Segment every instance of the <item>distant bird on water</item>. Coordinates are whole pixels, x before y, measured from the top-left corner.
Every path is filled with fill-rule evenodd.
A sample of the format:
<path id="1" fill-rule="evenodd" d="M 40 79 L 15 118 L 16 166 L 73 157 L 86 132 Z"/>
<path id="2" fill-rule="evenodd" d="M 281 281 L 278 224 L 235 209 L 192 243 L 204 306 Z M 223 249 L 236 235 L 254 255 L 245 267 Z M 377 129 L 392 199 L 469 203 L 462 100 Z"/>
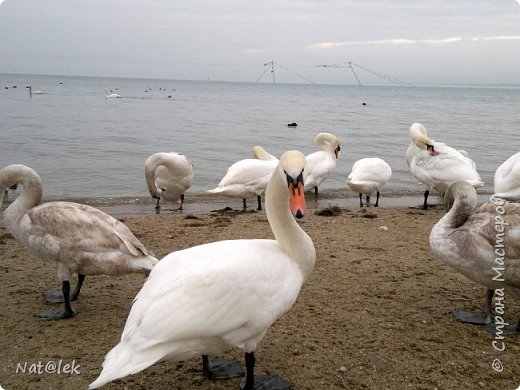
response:
<path id="1" fill-rule="evenodd" d="M 51 303 L 64 302 L 64 312 L 48 310 L 39 314 L 41 318 L 64 319 L 72 317 L 76 314 L 71 305 L 71 301 L 77 298 L 86 275 L 119 275 L 132 272 L 149 272 L 158 261 L 131 232 L 124 224 L 111 216 L 95 208 L 77 203 L 56 201 L 40 204 L 42 197 L 42 183 L 38 174 L 32 169 L 23 165 L 10 165 L 0 169 L 0 205 L 5 189 L 16 184 L 21 184 L 24 190 L 3 213 L 3 219 L 7 230 L 31 252 L 45 261 L 56 266 L 58 276 L 62 283 L 61 291 L 47 294 L 46 299 Z M 78 283 L 71 295 L 70 280 L 73 274 L 78 274 Z"/>

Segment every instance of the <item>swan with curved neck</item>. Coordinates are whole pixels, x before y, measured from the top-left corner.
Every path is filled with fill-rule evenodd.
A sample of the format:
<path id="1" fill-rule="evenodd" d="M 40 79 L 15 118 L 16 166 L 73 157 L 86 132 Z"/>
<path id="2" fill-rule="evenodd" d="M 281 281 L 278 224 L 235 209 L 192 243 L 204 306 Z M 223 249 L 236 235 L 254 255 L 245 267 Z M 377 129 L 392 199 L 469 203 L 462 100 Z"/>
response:
<path id="1" fill-rule="evenodd" d="M 47 300 L 51 302 L 65 302 L 65 312 L 57 312 L 49 310 L 38 315 L 44 318 L 62 319 L 76 316 L 70 302 L 77 298 L 86 275 L 95 275 L 99 274 L 116 275 L 132 272 L 149 272 L 158 260 L 149 254 L 144 246 L 123 223 L 101 211 L 90 206 L 69 202 L 51 202 L 40 204 L 42 199 L 42 183 L 38 174 L 32 169 L 23 165 L 11 165 L 0 169 L 0 202 L 6 188 L 18 184 L 23 185 L 23 191 L 13 203 L 7 207 L 3 214 L 4 223 L 9 232 L 35 255 L 56 266 L 59 279 L 62 283 L 61 291 L 47 294 Z M 70 279 L 74 273 L 78 273 L 78 285 L 74 291 L 70 294 Z"/>
<path id="2" fill-rule="evenodd" d="M 485 304 L 484 313 L 476 313 L 464 311 L 452 312 L 453 316 L 459 321 L 483 325 L 491 322 L 491 300 L 494 289 L 501 289 L 520 300 L 520 230 L 520 205 L 493 198 L 493 202 L 477 207 L 477 194 L 473 186 L 466 182 L 456 182 L 449 187 L 445 195 L 445 206 L 449 210 L 433 228 L 430 235 L 430 246 L 433 252 L 443 261 L 454 268 L 473 281 L 488 288 Z M 496 258 L 500 258 L 498 264 Z"/>
<path id="3" fill-rule="evenodd" d="M 512 201 L 520 201 L 520 152 L 511 156 L 499 166 L 494 175 L 494 187 L 495 197 L 500 197 L 500 198 Z"/>
<path id="4" fill-rule="evenodd" d="M 245 351 L 246 370 L 245 389 L 253 389 L 258 379 L 254 375 L 255 349 L 273 323 L 291 309 L 298 295 L 301 287 L 313 269 L 316 255 L 312 240 L 301 228 L 292 216 L 302 217 L 305 211 L 303 184 L 305 157 L 299 151 L 290 151 L 283 154 L 269 182 L 266 194 L 266 213 L 275 239 L 249 239 L 218 241 L 171 253 L 160 261 L 135 299 L 119 343 L 106 356 L 100 376 L 90 385 L 90 389 L 96 388 L 115 379 L 136 373 L 161 360 L 184 360 L 202 355 L 219 354 L 235 346 Z"/>
<path id="5" fill-rule="evenodd" d="M 184 194 L 191 186 L 193 178 L 193 166 L 186 156 L 173 152 L 167 153 L 163 152 L 159 152 L 151 155 L 145 162 L 145 178 L 150 195 L 157 200 L 155 208 L 158 214 L 160 210 L 160 200 L 181 203 L 178 210 L 182 210 L 185 196 Z"/>
<path id="6" fill-rule="evenodd" d="M 330 174 L 335 167 L 340 153 L 340 142 L 336 136 L 330 133 L 322 132 L 317 135 L 314 141 L 318 151 L 310 154 L 306 156 L 308 167 L 305 179 L 305 191 L 309 190 L 313 188 L 317 197 L 318 193 L 318 187 Z"/>
<path id="7" fill-rule="evenodd" d="M 416 123 L 410 127 L 410 135 L 412 142 L 409 146 L 406 155 L 406 159 L 412 173 L 417 179 L 425 185 L 423 209 L 428 209 L 427 201 L 430 190 L 434 189 L 444 194 L 448 186 L 452 183 L 459 181 L 466 181 L 477 188 L 483 185 L 480 176 L 472 164 L 472 160 L 462 154 L 456 150 L 444 144 L 432 140 L 427 136 L 425 127 L 420 124 Z"/>

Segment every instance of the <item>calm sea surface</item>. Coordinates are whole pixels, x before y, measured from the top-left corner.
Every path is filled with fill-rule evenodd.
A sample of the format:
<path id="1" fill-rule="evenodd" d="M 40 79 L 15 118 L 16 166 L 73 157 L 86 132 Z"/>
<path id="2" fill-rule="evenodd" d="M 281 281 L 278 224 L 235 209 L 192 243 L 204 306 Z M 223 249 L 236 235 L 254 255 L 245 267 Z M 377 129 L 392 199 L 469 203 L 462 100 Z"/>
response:
<path id="1" fill-rule="evenodd" d="M 142 79 L 130 79 L 0 74 L 0 166 L 21 163 L 33 167 L 43 179 L 45 199 L 81 199 L 96 198 L 115 203 L 130 198 L 148 198 L 144 176 L 144 162 L 151 153 L 174 151 L 187 155 L 195 167 L 194 184 L 185 196 L 195 198 L 215 187 L 232 162 L 252 156 L 252 146 L 260 144 L 277 157 L 287 149 L 298 149 L 307 154 L 315 151 L 313 140 L 316 134 L 325 130 L 340 137 L 342 150 L 336 169 L 319 189 L 328 198 L 356 198 L 346 187 L 345 181 L 353 162 L 362 157 L 381 157 L 392 166 L 393 175 L 385 190 L 395 196 L 420 193 L 422 188 L 408 170 L 404 157 L 409 142 L 408 127 L 416 121 L 425 125 L 433 139 L 467 151 L 477 164 L 477 168 L 486 185 L 479 193 L 491 194 L 494 172 L 499 164 L 520 149 L 520 88 L 434 87 L 372 87 L 290 84 L 209 82 Z M 105 88 L 117 89 L 122 99 L 105 99 Z M 29 97 L 28 85 L 44 93 Z M 295 128 L 286 127 L 291 121 L 299 125 Z"/>

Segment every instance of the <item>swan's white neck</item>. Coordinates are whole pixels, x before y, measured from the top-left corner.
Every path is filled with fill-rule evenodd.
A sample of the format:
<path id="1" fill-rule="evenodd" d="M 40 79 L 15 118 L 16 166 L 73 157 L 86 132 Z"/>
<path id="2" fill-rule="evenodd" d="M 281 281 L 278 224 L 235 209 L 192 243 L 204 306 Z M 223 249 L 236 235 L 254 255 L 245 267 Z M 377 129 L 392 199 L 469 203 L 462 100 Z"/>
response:
<path id="1" fill-rule="evenodd" d="M 289 197 L 287 185 L 279 173 L 279 166 L 274 171 L 266 191 L 266 201 L 265 199 L 267 217 L 276 240 L 284 251 L 298 264 L 306 280 L 314 267 L 316 256 L 314 245 L 311 239 L 296 222 L 290 211 L 289 204 Z"/>
<path id="2" fill-rule="evenodd" d="M 7 188 L 16 184 L 21 184 L 23 187 L 23 191 L 13 203 L 4 211 L 3 215 L 4 223 L 11 233 L 16 237 L 18 225 L 21 218 L 32 208 L 40 203 L 42 199 L 42 185 L 40 177 L 30 168 L 20 165 L 13 165 L 0 169 L 0 188 L 2 197 Z"/>

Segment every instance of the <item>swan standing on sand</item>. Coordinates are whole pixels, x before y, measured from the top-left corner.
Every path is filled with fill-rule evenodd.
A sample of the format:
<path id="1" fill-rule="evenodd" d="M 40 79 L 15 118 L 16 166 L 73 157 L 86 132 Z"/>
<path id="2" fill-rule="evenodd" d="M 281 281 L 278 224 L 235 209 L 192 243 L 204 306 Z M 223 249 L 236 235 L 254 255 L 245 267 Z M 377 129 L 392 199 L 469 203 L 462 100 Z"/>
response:
<path id="1" fill-rule="evenodd" d="M 150 194 L 157 202 L 155 207 L 158 214 L 160 210 L 160 204 L 161 197 L 164 201 L 180 203 L 179 211 L 183 209 L 184 197 L 184 193 L 191 187 L 193 178 L 193 166 L 186 156 L 173 152 L 167 153 L 163 152 L 159 152 L 151 155 L 145 162 L 145 175 L 146 181 Z"/>
<path id="2" fill-rule="evenodd" d="M 506 202 L 498 198 L 491 198 L 495 201 L 477 207 L 477 192 L 468 182 L 457 182 L 450 186 L 445 195 L 445 207 L 450 210 L 433 228 L 430 235 L 430 246 L 435 255 L 473 281 L 488 288 L 485 304 L 484 313 L 476 313 L 465 311 L 459 311 L 451 313 L 455 318 L 462 322 L 484 325 L 491 322 L 491 301 L 494 289 L 502 289 L 516 298 L 520 298 L 520 205 Z"/>
<path id="3" fill-rule="evenodd" d="M 297 151 L 290 151 L 283 154 L 269 183 L 266 194 L 266 212 L 275 240 L 261 239 L 219 241 L 171 253 L 159 262 L 136 297 L 118 345 L 107 354 L 100 376 L 90 385 L 90 389 L 96 388 L 115 379 L 136 373 L 161 360 L 184 360 L 201 355 L 221 353 L 232 347 L 238 347 L 245 351 L 246 372 L 245 389 L 253 389 L 260 379 L 254 376 L 255 349 L 273 323 L 292 308 L 303 282 L 308 278 L 314 266 L 316 256 L 313 242 L 294 219 L 302 217 L 305 211 L 305 202 L 303 188 L 304 155 Z"/>
<path id="4" fill-rule="evenodd" d="M 365 194 L 367 206 L 370 206 L 370 196 L 374 191 L 377 195 L 374 207 L 378 207 L 378 203 L 380 195 L 379 189 L 390 179 L 392 172 L 391 168 L 383 159 L 377 158 L 364 158 L 355 162 L 347 179 L 347 184 L 354 192 L 359 193 L 360 207 L 363 207 L 362 195 Z"/>
<path id="5" fill-rule="evenodd" d="M 425 133 L 424 126 L 416 123 L 410 127 L 410 134 L 413 145 L 409 145 L 406 155 L 412 174 L 425 185 L 424 200 L 423 209 L 427 209 L 427 200 L 430 190 L 434 189 L 444 194 L 448 186 L 452 183 L 458 181 L 466 181 L 475 187 L 479 187 L 483 185 L 479 174 L 468 160 L 468 158 L 456 150 L 442 143 L 436 142 L 430 139 Z"/>
<path id="6" fill-rule="evenodd" d="M 22 165 L 11 165 L 0 169 L 0 204 L 6 188 L 19 183 L 23 186 L 23 191 L 18 197 L 3 213 L 4 223 L 9 232 L 35 255 L 56 266 L 59 279 L 62 283 L 61 292 L 47 294 L 47 300 L 54 303 L 65 302 L 65 312 L 49 310 L 38 315 L 44 318 L 63 319 L 76 316 L 70 302 L 78 297 L 85 275 L 95 275 L 99 274 L 116 275 L 132 272 L 149 272 L 158 261 L 155 257 L 151 256 L 143 245 L 123 223 L 99 210 L 89 206 L 70 202 L 51 202 L 40 204 L 42 197 L 42 184 L 39 175 L 29 167 Z M 74 273 L 78 273 L 78 283 L 76 289 L 70 295 L 70 279 Z"/>
<path id="7" fill-rule="evenodd" d="M 247 207 L 246 198 L 256 196 L 258 205 L 257 210 L 262 211 L 261 196 L 266 190 L 267 186 L 272 174 L 278 163 L 278 161 L 273 155 L 273 159 L 261 160 L 256 158 L 240 160 L 229 167 L 226 174 L 221 180 L 216 188 L 207 191 L 208 193 L 219 194 L 231 197 L 243 198 L 243 208 L 245 211 Z M 252 153 L 255 154 L 255 149 Z"/>
<path id="8" fill-rule="evenodd" d="M 495 197 L 500 197 L 500 198 L 512 201 L 520 201 L 520 152 L 515 154 L 502 163 L 496 171 L 494 177 L 494 187 Z"/>
<path id="9" fill-rule="evenodd" d="M 307 164 L 307 173 L 305 179 L 305 191 L 314 188 L 316 197 L 318 194 L 318 187 L 329 175 L 336 165 L 336 161 L 339 157 L 340 151 L 340 143 L 337 137 L 330 133 L 323 132 L 318 134 L 315 138 L 315 145 L 320 150 L 306 156 Z"/>

